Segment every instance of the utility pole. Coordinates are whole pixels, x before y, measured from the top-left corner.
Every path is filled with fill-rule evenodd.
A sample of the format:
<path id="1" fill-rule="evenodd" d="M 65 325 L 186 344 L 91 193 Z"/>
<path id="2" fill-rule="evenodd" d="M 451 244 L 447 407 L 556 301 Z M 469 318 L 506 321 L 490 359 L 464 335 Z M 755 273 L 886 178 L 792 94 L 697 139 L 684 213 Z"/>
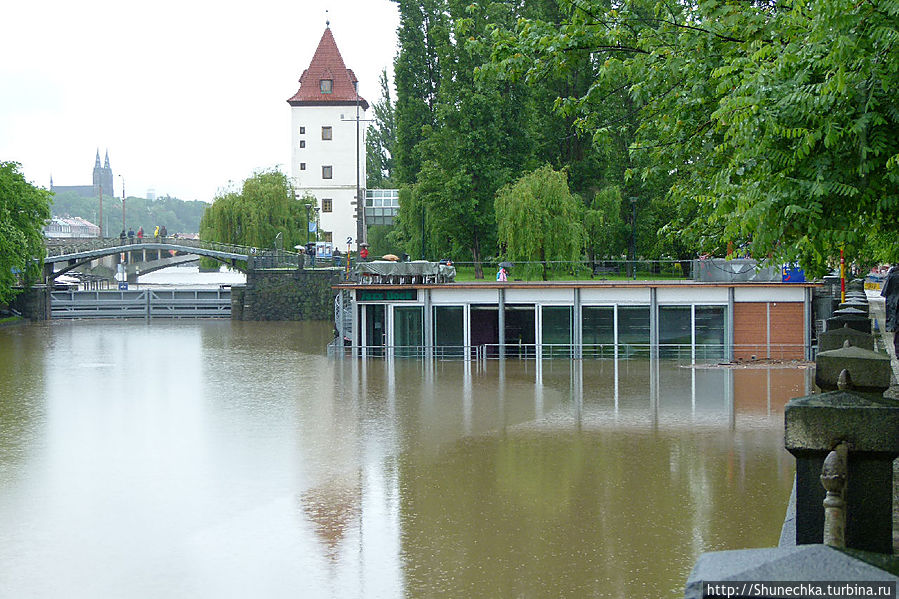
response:
<path id="1" fill-rule="evenodd" d="M 360 243 L 366 242 L 366 230 L 364 220 L 364 200 L 361 196 L 360 171 L 360 111 L 358 89 L 358 81 L 354 81 L 354 85 L 356 109 L 356 195 L 357 220 L 357 249 Z"/>
<path id="2" fill-rule="evenodd" d="M 100 238 L 104 238 L 103 221 L 103 214 L 102 187 L 102 183 L 99 186 L 99 221 Z"/>

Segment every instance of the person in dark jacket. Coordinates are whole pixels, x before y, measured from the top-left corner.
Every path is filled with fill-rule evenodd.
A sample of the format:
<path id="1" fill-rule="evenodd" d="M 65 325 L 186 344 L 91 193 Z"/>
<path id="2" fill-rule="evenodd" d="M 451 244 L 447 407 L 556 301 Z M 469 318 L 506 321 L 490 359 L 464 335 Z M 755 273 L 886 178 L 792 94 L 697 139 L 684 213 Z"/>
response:
<path id="1" fill-rule="evenodd" d="M 894 265 L 888 272 L 883 284 L 881 294 L 885 299 L 885 307 L 886 315 L 885 330 L 894 333 L 894 345 L 895 355 L 899 358 L 899 265 Z"/>

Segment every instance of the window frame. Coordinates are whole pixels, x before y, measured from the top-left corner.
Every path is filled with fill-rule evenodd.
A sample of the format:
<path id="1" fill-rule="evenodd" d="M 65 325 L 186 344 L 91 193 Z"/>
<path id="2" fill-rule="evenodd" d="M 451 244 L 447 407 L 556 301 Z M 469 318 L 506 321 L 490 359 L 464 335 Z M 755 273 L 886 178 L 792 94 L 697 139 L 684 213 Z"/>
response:
<path id="1" fill-rule="evenodd" d="M 333 140 L 333 130 L 332 126 L 322 126 L 321 137 L 322 140 L 327 141 Z"/>

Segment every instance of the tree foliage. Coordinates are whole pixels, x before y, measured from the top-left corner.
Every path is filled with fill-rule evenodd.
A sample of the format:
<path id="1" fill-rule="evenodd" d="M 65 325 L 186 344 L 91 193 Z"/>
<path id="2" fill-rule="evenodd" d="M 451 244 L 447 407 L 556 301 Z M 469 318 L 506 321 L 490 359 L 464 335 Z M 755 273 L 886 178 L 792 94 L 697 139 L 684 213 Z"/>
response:
<path id="1" fill-rule="evenodd" d="M 586 241 L 587 252 L 592 261 L 595 257 L 617 258 L 623 245 L 622 240 L 625 236 L 625 228 L 624 221 L 621 216 L 622 206 L 622 197 L 621 188 L 616 185 L 610 185 L 596 194 L 584 210 L 583 222 Z"/>
<path id="2" fill-rule="evenodd" d="M 260 248 L 274 248 L 279 232 L 285 249 L 304 244 L 307 239 L 306 203 L 313 205 L 310 215 L 314 221 L 314 207 L 318 203 L 311 194 L 296 199 L 294 189 L 286 175 L 276 169 L 258 172 L 243 182 L 240 191 L 232 190 L 220 192 L 205 213 L 200 226 L 200 239 L 223 243 Z M 309 234 L 312 241 L 316 234 Z"/>
<path id="3" fill-rule="evenodd" d="M 541 263 L 543 281 L 547 279 L 548 263 L 555 261 L 577 261 L 582 253 L 586 237 L 582 223 L 581 206 L 579 199 L 570 193 L 566 173 L 554 170 L 548 165 L 524 175 L 515 182 L 502 188 L 496 195 L 495 207 L 499 241 L 505 257 L 512 261 L 523 262 L 535 259 Z"/>
<path id="4" fill-rule="evenodd" d="M 677 235 L 699 248 L 719 248 L 729 240 L 749 247 L 755 257 L 802 262 L 812 272 L 821 272 L 841 245 L 853 251 L 899 257 L 899 246 L 871 248 L 885 239 L 894 239 L 899 215 L 899 68 L 899 4 L 892 0 L 820 0 L 741 4 L 716 0 L 674 4 L 649 0 L 628 0 L 610 5 L 603 0 L 561 0 L 564 18 L 555 22 L 544 19 L 520 19 L 513 29 L 494 32 L 494 58 L 502 71 L 517 73 L 534 84 L 547 73 L 567 69 L 573 57 L 589 51 L 595 71 L 588 91 L 559 97 L 559 109 L 577 115 L 577 124 L 600 144 L 623 123 L 606 106 L 610 98 L 624 97 L 638 114 L 629 152 L 643 156 L 626 170 L 629 179 L 661 182 L 679 220 L 667 228 L 668 240 Z"/>
<path id="5" fill-rule="evenodd" d="M 7 304 L 16 294 L 14 287 L 19 281 L 19 274 L 24 275 L 24 281 L 33 280 L 40 275 L 41 264 L 34 259 L 44 257 L 43 226 L 50 217 L 50 192 L 35 186 L 27 182 L 20 170 L 20 164 L 13 162 L 0 162 L 0 304 Z"/>
<path id="6" fill-rule="evenodd" d="M 396 136 L 395 111 L 391 98 L 386 69 L 380 73 L 379 81 L 381 92 L 381 99 L 373 105 L 374 121 L 368 128 L 367 137 L 366 159 L 367 189 L 388 188 L 394 185 L 393 178 L 394 149 Z"/>
<path id="7" fill-rule="evenodd" d="M 493 211 L 495 192 L 518 174 L 531 150 L 523 133 L 526 109 L 519 86 L 495 79 L 475 76 L 478 70 L 490 57 L 485 35 L 488 27 L 501 23 L 508 25 L 514 15 L 506 2 L 469 3 L 458 0 L 430 0 L 415 3 L 400 0 L 400 51 L 396 63 L 397 98 L 396 113 L 397 130 L 396 167 L 399 182 L 416 187 L 408 197 L 414 198 L 414 204 L 401 205 L 395 237 L 414 256 L 422 251 L 412 236 L 420 236 L 422 217 L 425 223 L 425 247 L 429 257 L 443 256 L 474 261 L 476 277 L 483 277 L 481 261 L 496 251 L 496 224 Z"/>
<path id="8" fill-rule="evenodd" d="M 152 231 L 156 225 L 165 225 L 169 234 L 193 234 L 199 232 L 200 222 L 209 203 L 201 201 L 185 201 L 169 196 L 163 196 L 152 200 L 134 197 L 126 197 L 126 227 L 137 231 L 140 226 L 146 231 Z M 99 199 L 82 197 L 70 192 L 58 192 L 53 195 L 52 212 L 53 216 L 77 216 L 99 225 Z M 104 232 L 112 236 L 118 236 L 121 226 L 121 198 L 104 196 L 103 202 Z"/>

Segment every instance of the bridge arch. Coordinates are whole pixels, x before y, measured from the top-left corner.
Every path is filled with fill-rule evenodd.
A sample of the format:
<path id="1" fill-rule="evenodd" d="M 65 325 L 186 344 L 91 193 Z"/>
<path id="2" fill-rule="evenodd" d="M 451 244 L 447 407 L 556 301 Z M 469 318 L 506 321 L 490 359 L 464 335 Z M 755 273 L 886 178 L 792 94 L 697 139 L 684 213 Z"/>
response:
<path id="1" fill-rule="evenodd" d="M 78 267 L 105 256 L 136 252 L 155 251 L 160 257 L 163 252 L 177 252 L 198 257 L 202 256 L 209 257 L 244 272 L 260 260 L 271 262 L 275 264 L 298 267 L 300 263 L 300 254 L 280 251 L 276 252 L 190 239 L 176 239 L 138 243 L 121 244 L 120 240 L 85 239 L 87 240 L 67 240 L 65 244 L 48 247 L 48 255 L 43 259 L 45 278 L 49 281 Z M 174 265 L 176 261 L 170 263 L 156 266 L 151 270 L 139 269 L 144 273 Z M 134 271 L 137 267 L 133 262 L 130 270 Z M 57 270 L 59 264 L 65 265 Z"/>

